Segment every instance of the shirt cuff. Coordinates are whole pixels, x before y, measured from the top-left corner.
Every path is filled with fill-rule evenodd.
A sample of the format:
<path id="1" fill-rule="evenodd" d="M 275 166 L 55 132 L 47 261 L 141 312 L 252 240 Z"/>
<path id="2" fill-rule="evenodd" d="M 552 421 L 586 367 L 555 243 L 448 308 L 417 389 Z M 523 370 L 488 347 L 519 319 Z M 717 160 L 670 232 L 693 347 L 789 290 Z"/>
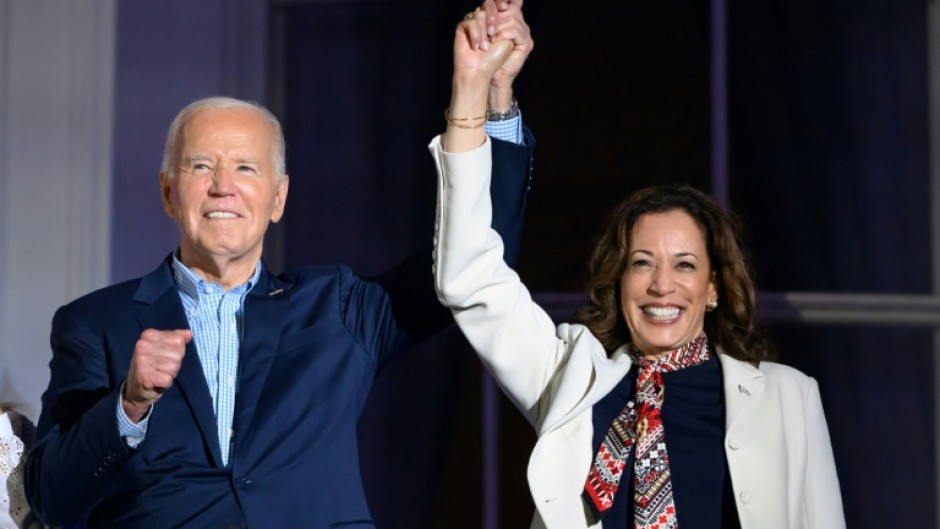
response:
<path id="1" fill-rule="evenodd" d="M 119 433 L 129 447 L 136 449 L 139 444 L 143 441 L 146 435 L 149 418 L 153 408 L 153 404 L 149 407 L 142 420 L 138 423 L 134 423 L 126 414 L 123 408 L 121 397 L 117 401 L 117 407 L 116 411 Z M 120 394 L 123 395 L 124 384 L 121 385 Z"/>
<path id="2" fill-rule="evenodd" d="M 523 143 L 522 120 L 521 114 L 509 119 L 498 121 L 487 121 L 485 125 L 485 133 L 492 138 L 513 143 L 517 145 Z"/>

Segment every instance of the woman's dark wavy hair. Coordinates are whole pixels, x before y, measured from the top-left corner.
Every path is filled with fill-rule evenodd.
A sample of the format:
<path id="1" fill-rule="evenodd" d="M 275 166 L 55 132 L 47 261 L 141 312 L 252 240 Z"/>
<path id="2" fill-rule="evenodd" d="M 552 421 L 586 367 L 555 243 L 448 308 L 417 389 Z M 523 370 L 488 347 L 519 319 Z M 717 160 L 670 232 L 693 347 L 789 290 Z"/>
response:
<path id="1" fill-rule="evenodd" d="M 587 289 L 590 303 L 577 314 L 579 318 L 601 342 L 607 351 L 611 352 L 631 339 L 620 305 L 620 282 L 630 251 L 630 238 L 634 225 L 645 214 L 682 210 L 693 218 L 704 234 L 711 269 L 715 276 L 719 304 L 716 310 L 705 313 L 704 330 L 711 344 L 720 346 L 731 357 L 757 365 L 760 361 L 772 358 L 773 354 L 767 339 L 754 327 L 755 295 L 747 261 L 742 251 L 738 233 L 738 222 L 705 193 L 685 185 L 665 185 L 647 188 L 631 194 L 615 209 L 597 242 L 589 262 Z"/>

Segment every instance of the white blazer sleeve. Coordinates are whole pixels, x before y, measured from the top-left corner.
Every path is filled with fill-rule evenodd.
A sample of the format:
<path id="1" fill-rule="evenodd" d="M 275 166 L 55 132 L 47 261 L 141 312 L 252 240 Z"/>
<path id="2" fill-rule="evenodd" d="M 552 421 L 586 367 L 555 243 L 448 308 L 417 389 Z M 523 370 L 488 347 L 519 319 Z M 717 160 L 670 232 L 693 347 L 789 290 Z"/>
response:
<path id="1" fill-rule="evenodd" d="M 491 169 L 491 145 L 489 139 L 480 147 L 470 152 L 454 154 L 444 152 L 437 137 L 428 146 L 436 162 L 438 174 L 438 199 L 434 259 L 435 284 L 440 300 L 451 309 L 459 326 L 485 365 L 508 395 L 534 425 L 538 420 L 538 404 L 565 352 L 564 344 L 556 338 L 554 325 L 546 313 L 537 306 L 515 272 L 503 260 L 503 242 L 491 227 L 492 207 L 489 192 Z"/>
<path id="2" fill-rule="evenodd" d="M 603 347 L 584 326 L 563 324 L 556 329 L 549 316 L 535 303 L 517 275 L 503 260 L 503 244 L 498 234 L 490 228 L 492 209 L 489 191 L 491 168 L 491 148 L 489 140 L 474 151 L 456 154 L 444 152 L 437 137 L 428 145 L 436 163 L 439 178 L 434 260 L 435 285 L 441 302 L 451 308 L 457 323 L 488 369 L 509 397 L 539 432 L 545 424 L 547 410 L 554 417 L 561 417 L 584 399 L 587 390 L 596 379 L 593 373 L 595 362 L 608 361 Z"/>

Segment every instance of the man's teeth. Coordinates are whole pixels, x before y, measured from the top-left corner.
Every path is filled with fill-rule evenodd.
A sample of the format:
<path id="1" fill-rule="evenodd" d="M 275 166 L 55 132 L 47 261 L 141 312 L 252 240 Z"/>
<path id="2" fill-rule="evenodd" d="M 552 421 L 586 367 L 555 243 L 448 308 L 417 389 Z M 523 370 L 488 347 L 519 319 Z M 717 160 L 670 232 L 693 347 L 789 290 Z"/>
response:
<path id="1" fill-rule="evenodd" d="M 206 215 L 207 218 L 212 219 L 226 219 L 237 218 L 236 214 L 228 212 L 211 212 Z"/>
<path id="2" fill-rule="evenodd" d="M 658 319 L 669 319 L 677 317 L 680 311 L 678 307 L 659 307 L 647 306 L 642 309 L 645 314 Z"/>

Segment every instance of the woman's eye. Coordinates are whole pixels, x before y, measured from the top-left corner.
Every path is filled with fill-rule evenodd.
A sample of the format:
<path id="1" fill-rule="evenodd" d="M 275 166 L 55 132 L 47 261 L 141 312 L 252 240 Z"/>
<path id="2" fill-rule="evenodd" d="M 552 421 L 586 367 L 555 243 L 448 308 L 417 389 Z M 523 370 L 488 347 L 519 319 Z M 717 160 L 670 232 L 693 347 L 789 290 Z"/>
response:
<path id="1" fill-rule="evenodd" d="M 639 259 L 634 261 L 633 261 L 631 266 L 635 268 L 643 268 L 652 267 L 653 265 L 651 261 L 644 259 Z"/>
<path id="2" fill-rule="evenodd" d="M 688 270 L 695 270 L 695 266 L 693 263 L 687 262 L 681 262 L 677 264 L 677 268 Z"/>

